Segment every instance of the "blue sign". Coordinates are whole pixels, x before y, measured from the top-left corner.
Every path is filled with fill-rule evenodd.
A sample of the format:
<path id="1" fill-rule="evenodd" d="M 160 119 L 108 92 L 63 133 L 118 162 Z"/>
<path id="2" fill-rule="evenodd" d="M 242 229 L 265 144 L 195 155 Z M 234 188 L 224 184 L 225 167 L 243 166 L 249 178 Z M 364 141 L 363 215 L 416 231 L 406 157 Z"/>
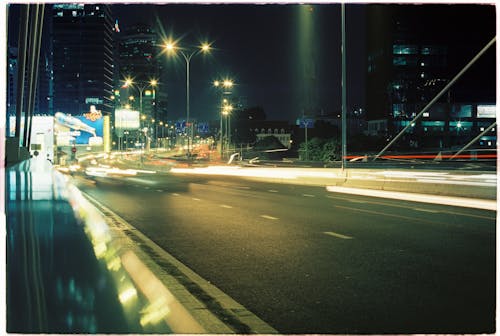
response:
<path id="1" fill-rule="evenodd" d="M 209 124 L 206 122 L 199 122 L 197 125 L 197 132 L 200 134 L 208 134 L 209 132 Z"/>
<path id="2" fill-rule="evenodd" d="M 298 118 L 295 124 L 300 126 L 300 128 L 314 128 L 314 124 L 315 120 L 311 118 Z"/>

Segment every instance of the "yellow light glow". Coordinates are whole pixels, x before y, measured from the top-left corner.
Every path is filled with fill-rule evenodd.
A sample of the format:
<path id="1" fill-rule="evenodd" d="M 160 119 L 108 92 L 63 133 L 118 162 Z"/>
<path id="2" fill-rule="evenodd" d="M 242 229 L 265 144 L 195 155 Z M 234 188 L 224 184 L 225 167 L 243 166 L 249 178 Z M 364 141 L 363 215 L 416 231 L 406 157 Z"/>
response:
<path id="1" fill-rule="evenodd" d="M 119 299 L 122 304 L 124 304 L 126 303 L 133 298 L 137 297 L 137 292 L 135 288 L 131 287 L 128 288 L 119 294 Z"/>
<path id="2" fill-rule="evenodd" d="M 117 257 L 115 257 L 108 261 L 107 266 L 108 270 L 118 271 L 121 267 L 121 263 L 120 258 L 116 256 Z"/>
<path id="3" fill-rule="evenodd" d="M 143 315 L 140 319 L 140 324 L 143 326 L 150 324 L 156 324 L 160 322 L 170 313 L 170 309 L 167 303 L 162 300 L 155 300 L 152 304 L 142 311 Z"/>
<path id="4" fill-rule="evenodd" d="M 207 52 L 211 50 L 209 49 L 211 49 L 209 44 L 207 43 L 203 43 L 201 47 L 202 52 Z"/>
<path id="5" fill-rule="evenodd" d="M 155 86 L 159 83 L 158 82 L 156 79 L 152 79 L 150 82 L 150 85 L 154 87 Z"/>
<path id="6" fill-rule="evenodd" d="M 169 52 L 175 50 L 175 44 L 173 42 L 169 41 L 167 42 L 166 43 L 164 49 Z"/>
<path id="7" fill-rule="evenodd" d="M 99 242 L 93 246 L 94 252 L 96 256 L 98 259 L 104 256 L 107 250 L 107 247 L 105 242 Z"/>

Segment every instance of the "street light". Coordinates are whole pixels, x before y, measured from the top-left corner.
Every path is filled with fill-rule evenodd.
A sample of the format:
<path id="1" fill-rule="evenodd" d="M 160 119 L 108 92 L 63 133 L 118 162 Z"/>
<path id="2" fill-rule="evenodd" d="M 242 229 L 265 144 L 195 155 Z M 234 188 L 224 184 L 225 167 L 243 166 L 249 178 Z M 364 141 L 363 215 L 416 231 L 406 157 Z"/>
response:
<path id="1" fill-rule="evenodd" d="M 226 104 L 223 106 L 222 113 L 225 117 L 226 115 L 226 131 L 227 147 L 228 151 L 230 148 L 231 139 L 230 122 L 230 116 L 233 109 L 233 107 L 230 103 L 229 105 L 228 102 L 225 98 L 224 100 L 224 104 Z"/>
<path id="2" fill-rule="evenodd" d="M 224 90 L 228 90 L 233 87 L 234 83 L 231 79 L 227 79 L 220 80 L 216 80 L 213 82 L 213 86 L 221 89 L 221 102 L 220 125 L 220 154 L 222 159 L 223 153 L 223 115 L 227 115 L 228 113 L 227 109 L 226 109 L 228 101 L 228 100 L 222 98 L 224 93 L 225 93 L 229 94 L 230 92 Z M 226 126 L 226 133 L 227 131 L 227 124 Z"/>
<path id="3" fill-rule="evenodd" d="M 179 53 L 184 59 L 186 63 L 186 125 L 192 130 L 189 120 L 190 114 L 190 94 L 189 90 L 190 68 L 190 62 L 193 56 L 201 53 L 205 53 L 209 52 L 211 48 L 208 43 L 203 43 L 200 47 L 190 53 L 185 53 L 183 50 L 179 49 Z M 164 48 L 167 53 L 175 52 L 178 48 L 175 44 L 171 42 L 167 42 Z M 188 130 L 188 142 L 187 151 L 188 157 L 190 154 L 190 136 Z"/>
<path id="4" fill-rule="evenodd" d="M 139 92 L 139 107 L 142 121 L 143 120 L 147 119 L 146 118 L 143 114 L 143 93 L 146 88 L 151 87 L 153 90 L 153 99 L 155 99 L 155 88 L 158 84 L 158 81 L 156 79 L 152 79 L 147 82 L 136 83 L 130 76 L 125 79 L 125 83 L 123 87 L 127 88 L 128 87 L 135 87 Z M 130 96 L 129 98 L 130 100 L 134 100 L 134 96 Z M 146 141 L 149 141 L 148 137 L 146 137 Z M 128 110 L 131 107 L 127 107 Z"/>
<path id="5" fill-rule="evenodd" d="M 142 84 L 134 82 L 135 81 L 131 78 L 129 77 L 125 79 L 125 83 L 124 87 L 134 87 L 139 91 L 140 103 L 140 112 L 142 115 L 143 111 L 143 104 L 142 106 L 143 98 L 143 93 L 146 88 L 151 87 L 153 88 L 153 99 L 155 96 L 155 88 L 158 84 L 158 82 L 156 79 L 152 79 L 148 82 L 142 83 Z M 129 97 L 130 100 L 134 100 L 134 99 L 133 95 Z"/>

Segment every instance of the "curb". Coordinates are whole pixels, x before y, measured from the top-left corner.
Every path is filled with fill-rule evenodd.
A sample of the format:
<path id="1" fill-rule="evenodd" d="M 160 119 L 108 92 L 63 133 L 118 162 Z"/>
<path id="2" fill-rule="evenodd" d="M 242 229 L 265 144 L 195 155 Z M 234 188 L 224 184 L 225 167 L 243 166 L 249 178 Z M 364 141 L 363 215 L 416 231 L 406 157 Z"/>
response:
<path id="1" fill-rule="evenodd" d="M 221 334 L 277 334 L 278 332 L 244 307 L 183 264 L 119 216 L 87 194 L 82 192 L 85 197 L 103 216 L 115 235 L 125 242 L 127 249 L 132 249 L 140 258 L 143 263 L 152 271 L 179 302 L 201 326 L 206 333 Z M 191 331 L 184 330 L 180 333 L 201 333 L 196 329 Z"/>

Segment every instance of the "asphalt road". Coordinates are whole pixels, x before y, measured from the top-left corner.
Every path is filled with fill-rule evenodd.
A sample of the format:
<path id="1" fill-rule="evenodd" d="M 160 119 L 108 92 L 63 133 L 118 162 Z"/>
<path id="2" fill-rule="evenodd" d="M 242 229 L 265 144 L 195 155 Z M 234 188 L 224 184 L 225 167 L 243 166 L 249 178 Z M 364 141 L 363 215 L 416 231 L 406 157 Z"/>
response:
<path id="1" fill-rule="evenodd" d="M 495 212 L 429 204 L 329 193 L 325 188 L 253 182 L 241 179 L 224 177 L 163 175 L 159 176 L 124 178 L 95 184 L 81 179 L 75 180 L 79 188 L 110 208 L 182 262 L 282 333 L 493 333 L 495 329 Z"/>

